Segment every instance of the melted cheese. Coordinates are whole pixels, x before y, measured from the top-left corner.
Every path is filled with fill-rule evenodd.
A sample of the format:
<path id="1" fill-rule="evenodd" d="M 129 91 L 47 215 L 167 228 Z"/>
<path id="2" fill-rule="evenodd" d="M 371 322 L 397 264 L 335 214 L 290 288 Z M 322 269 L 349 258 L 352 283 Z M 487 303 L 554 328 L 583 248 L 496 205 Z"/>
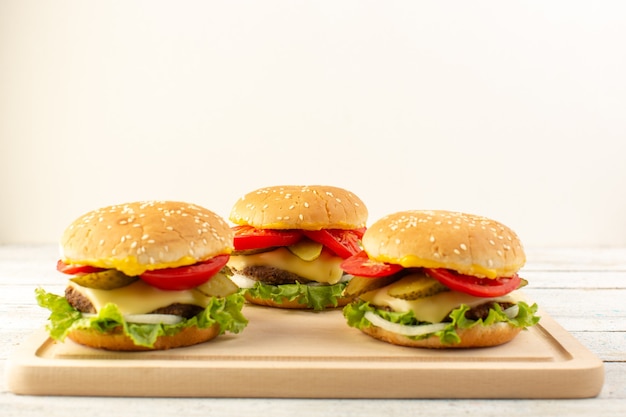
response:
<path id="1" fill-rule="evenodd" d="M 344 271 L 339 267 L 343 259 L 323 251 L 318 258 L 312 261 L 305 261 L 292 253 L 287 249 L 282 247 L 275 250 L 249 255 L 239 255 L 231 256 L 229 260 L 228 265 L 236 270 L 240 271 L 249 266 L 269 266 L 281 269 L 298 275 L 305 278 L 322 283 L 334 284 L 340 281 Z"/>
<path id="2" fill-rule="evenodd" d="M 174 303 L 189 304 L 205 307 L 208 305 L 210 298 L 205 296 L 200 292 L 195 290 L 173 291 L 163 291 L 149 285 L 140 280 L 138 280 L 127 286 L 111 290 L 102 290 L 83 287 L 75 283 L 70 281 L 69 285 L 84 296 L 90 300 L 97 312 L 108 303 L 113 303 L 117 305 L 122 314 L 145 314 L 160 308 L 168 306 Z"/>
<path id="3" fill-rule="evenodd" d="M 199 260 L 190 256 L 185 256 L 175 261 L 164 263 L 156 263 L 144 264 L 139 261 L 137 257 L 133 256 L 129 256 L 124 258 L 112 258 L 90 259 L 64 259 L 65 263 L 69 264 L 88 265 L 108 269 L 116 269 L 130 276 L 138 276 L 148 270 L 153 270 L 177 267 L 191 265 L 196 263 Z"/>
<path id="4" fill-rule="evenodd" d="M 405 300 L 393 297 L 387 294 L 387 290 L 384 286 L 384 288 L 361 295 L 360 298 L 373 304 L 380 307 L 388 307 L 394 311 L 402 312 L 413 311 L 417 319 L 421 321 L 433 323 L 439 323 L 453 310 L 463 304 L 473 307 L 491 301 L 516 303 L 520 298 L 516 291 L 510 293 L 504 296 L 492 298 L 475 297 L 464 293 L 453 291 L 442 292 L 435 295 L 414 300 Z"/>

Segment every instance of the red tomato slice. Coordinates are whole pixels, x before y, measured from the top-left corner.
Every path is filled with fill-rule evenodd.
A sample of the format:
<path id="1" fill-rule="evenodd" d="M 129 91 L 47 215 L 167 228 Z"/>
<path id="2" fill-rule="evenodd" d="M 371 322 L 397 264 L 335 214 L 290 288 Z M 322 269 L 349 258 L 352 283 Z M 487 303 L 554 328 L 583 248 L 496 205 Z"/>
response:
<path id="1" fill-rule="evenodd" d="M 403 267 L 399 265 L 380 262 L 370 259 L 364 250 L 344 260 L 340 266 L 344 271 L 352 275 L 373 278 L 385 277 L 401 271 Z"/>
<path id="2" fill-rule="evenodd" d="M 325 246 L 341 258 L 345 259 L 360 252 L 361 248 L 359 244 L 360 239 L 357 233 L 353 232 L 352 230 L 330 229 L 321 229 L 323 230 L 314 231 L 304 230 L 303 232 L 305 236 Z"/>
<path id="3" fill-rule="evenodd" d="M 496 297 L 505 295 L 518 288 L 521 281 L 520 277 L 516 274 L 511 277 L 503 277 L 494 279 L 482 278 L 460 274 L 454 271 L 440 268 L 436 269 L 429 268 L 425 268 L 425 272 L 430 276 L 436 279 L 443 284 L 453 290 L 479 297 Z"/>
<path id="4" fill-rule="evenodd" d="M 106 269 L 87 265 L 71 264 L 67 264 L 61 260 L 58 260 L 57 265 L 57 271 L 67 274 L 74 275 L 91 273 L 98 272 L 105 270 Z"/>
<path id="5" fill-rule="evenodd" d="M 235 232 L 234 243 L 235 250 L 245 250 L 258 249 L 277 246 L 288 246 L 296 243 L 303 237 L 302 232 L 298 230 L 258 229 L 251 226 L 236 226 L 232 228 Z"/>
<path id="6" fill-rule="evenodd" d="M 230 255 L 222 254 L 202 262 L 187 266 L 147 271 L 140 275 L 140 278 L 147 283 L 162 290 L 185 290 L 194 288 L 208 281 L 225 266 L 229 259 Z"/>

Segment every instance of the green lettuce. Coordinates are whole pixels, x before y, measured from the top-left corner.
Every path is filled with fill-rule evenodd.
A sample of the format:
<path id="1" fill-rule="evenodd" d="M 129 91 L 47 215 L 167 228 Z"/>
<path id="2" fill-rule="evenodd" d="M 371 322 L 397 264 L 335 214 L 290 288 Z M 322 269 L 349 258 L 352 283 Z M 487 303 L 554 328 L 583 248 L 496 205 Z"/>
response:
<path id="1" fill-rule="evenodd" d="M 270 285 L 259 282 L 256 282 L 254 286 L 243 290 L 251 296 L 260 299 L 271 300 L 279 304 L 285 300 L 296 301 L 309 307 L 315 310 L 323 310 L 330 307 L 337 307 L 346 283 L 342 282 L 331 285 L 308 285 L 297 283 L 292 284 Z"/>
<path id="2" fill-rule="evenodd" d="M 51 337 L 56 340 L 63 341 L 69 332 L 76 329 L 92 329 L 104 333 L 120 326 L 125 334 L 132 339 L 136 345 L 151 348 L 159 336 L 176 334 L 186 327 L 193 326 L 200 328 L 209 328 L 218 322 L 221 334 L 226 332 L 239 333 L 247 326 L 248 322 L 241 312 L 244 302 L 243 296 L 239 293 L 230 295 L 224 298 L 218 297 L 212 297 L 208 306 L 200 314 L 173 325 L 127 323 L 116 305 L 111 303 L 104 306 L 95 317 L 84 317 L 81 312 L 73 308 L 64 297 L 50 293 L 38 287 L 35 291 L 37 303 L 42 307 L 50 310 L 49 322 L 46 327 Z"/>
<path id="3" fill-rule="evenodd" d="M 451 312 L 448 316 L 451 320 L 445 328 L 439 331 L 429 334 L 417 336 L 406 336 L 415 340 L 425 339 L 434 335 L 438 336 L 443 344 L 453 345 L 459 343 L 460 339 L 456 331 L 458 329 L 467 329 L 479 325 L 487 326 L 500 322 L 506 322 L 516 327 L 526 328 L 537 324 L 541 318 L 536 315 L 537 307 L 536 303 L 531 306 L 524 302 L 518 302 L 519 310 L 518 315 L 513 318 L 507 317 L 497 302 L 489 311 L 488 316 L 484 319 L 473 320 L 465 317 L 466 312 L 471 309 L 466 305 L 462 305 Z M 412 311 L 406 312 L 395 312 L 378 309 L 366 301 L 358 300 L 344 307 L 343 312 L 349 326 L 359 329 L 373 325 L 363 316 L 369 311 L 374 313 L 391 322 L 411 326 L 427 324 L 416 319 Z"/>

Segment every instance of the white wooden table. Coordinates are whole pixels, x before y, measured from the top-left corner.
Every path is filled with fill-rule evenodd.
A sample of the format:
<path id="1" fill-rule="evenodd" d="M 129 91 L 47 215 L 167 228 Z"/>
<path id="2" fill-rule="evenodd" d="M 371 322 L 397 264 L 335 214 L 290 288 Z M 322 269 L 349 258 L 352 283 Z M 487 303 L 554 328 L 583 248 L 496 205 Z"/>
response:
<path id="1" fill-rule="evenodd" d="M 605 383 L 597 398 L 583 399 L 516 400 L 489 400 L 479 399 L 457 400 L 359 400 L 315 399 L 139 398 L 22 396 L 9 392 L 4 377 L 7 358 L 35 331 L 45 324 L 49 312 L 37 306 L 34 300 L 34 289 L 39 286 L 60 294 L 65 283 L 55 270 L 57 251 L 56 245 L 0 245 L 0 371 L 3 377 L 0 383 L 0 415 L 4 417 L 15 416 L 137 416 L 144 415 L 157 416 L 270 415 L 274 417 L 317 415 L 352 416 L 440 416 L 444 415 L 517 416 L 579 415 L 626 416 L 626 248 L 527 248 L 528 262 L 522 274 L 531 283 L 524 290 L 526 295 L 605 363 Z M 514 375 L 511 380 L 502 383 L 514 383 Z"/>

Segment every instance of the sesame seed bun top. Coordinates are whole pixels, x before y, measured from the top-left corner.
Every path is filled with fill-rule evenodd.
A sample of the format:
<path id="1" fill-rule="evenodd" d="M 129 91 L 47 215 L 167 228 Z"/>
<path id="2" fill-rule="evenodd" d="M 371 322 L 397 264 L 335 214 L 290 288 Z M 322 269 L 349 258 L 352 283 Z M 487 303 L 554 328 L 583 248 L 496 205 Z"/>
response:
<path id="1" fill-rule="evenodd" d="M 146 271 L 188 265 L 222 254 L 228 254 L 232 252 L 233 233 L 225 220 L 208 209 L 184 202 L 166 201 L 145 201 L 110 206 L 91 211 L 78 218 L 66 228 L 61 237 L 60 243 L 62 259 L 67 263 L 78 264 L 117 269 L 131 276 L 140 274 Z"/>
<path id="2" fill-rule="evenodd" d="M 320 185 L 302 186 L 290 185 L 261 188 L 244 195 L 234 204 L 229 217 L 232 222 L 238 225 L 248 225 L 263 229 L 298 229 L 309 230 L 332 229 L 352 229 L 364 227 L 367 220 L 368 212 L 366 207 L 359 197 L 344 189 L 336 187 Z"/>
<path id="3" fill-rule="evenodd" d="M 410 267 L 447 268 L 463 274 L 489 278 L 512 276 L 524 265 L 526 259 L 522 245 L 517 235 L 508 227 L 494 220 L 476 215 L 441 210 L 429 211 L 415 211 L 399 212 L 385 216 L 370 226 L 363 236 L 362 244 L 369 257 L 375 260 Z"/>

